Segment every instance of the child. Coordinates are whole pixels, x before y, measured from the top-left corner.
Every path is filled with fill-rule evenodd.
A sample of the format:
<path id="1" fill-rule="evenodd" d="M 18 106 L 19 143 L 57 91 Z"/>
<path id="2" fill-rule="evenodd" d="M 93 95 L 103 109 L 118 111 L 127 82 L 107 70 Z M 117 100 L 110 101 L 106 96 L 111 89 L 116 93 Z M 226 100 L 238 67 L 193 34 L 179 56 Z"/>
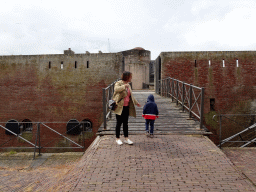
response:
<path id="1" fill-rule="evenodd" d="M 153 138 L 154 126 L 154 122 L 157 117 L 158 119 L 158 108 L 154 100 L 154 96 L 151 94 L 150 94 L 147 99 L 147 101 L 145 105 L 144 106 L 143 111 L 143 115 L 142 115 L 146 121 L 145 126 L 146 124 L 146 135 L 149 136 L 149 123 L 150 125 L 150 137 Z"/>

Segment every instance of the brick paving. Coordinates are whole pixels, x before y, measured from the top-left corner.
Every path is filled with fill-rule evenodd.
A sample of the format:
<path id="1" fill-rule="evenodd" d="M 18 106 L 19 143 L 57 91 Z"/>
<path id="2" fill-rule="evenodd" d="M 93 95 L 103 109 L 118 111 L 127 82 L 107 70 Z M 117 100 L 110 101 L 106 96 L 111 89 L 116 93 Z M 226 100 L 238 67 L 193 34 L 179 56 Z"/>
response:
<path id="1" fill-rule="evenodd" d="M 115 142 L 115 137 L 112 135 L 99 138 L 80 160 L 65 166 L 49 166 L 49 163 L 34 170 L 0 168 L 0 191 L 87 191 L 155 191 L 159 192 L 164 191 L 196 191 L 228 191 L 232 192 L 237 191 L 256 191 L 254 185 L 250 182 L 253 178 L 250 179 L 239 171 L 234 165 L 239 165 L 240 160 L 245 159 L 255 153 L 255 150 L 250 150 L 245 157 L 242 150 L 234 150 L 235 152 L 223 150 L 231 160 L 206 137 L 202 136 L 180 135 L 157 135 L 152 139 L 142 135 L 131 135 L 130 139 L 134 141 L 134 145 L 128 145 L 124 144 L 119 147 Z M 251 165 L 247 168 L 255 169 L 252 159 L 245 162 Z"/>
<path id="2" fill-rule="evenodd" d="M 227 156 L 234 164 L 237 168 L 239 170 L 248 177 L 248 179 L 256 185 L 256 164 L 255 160 L 256 154 L 256 148 L 224 148 L 223 151 Z"/>
<path id="3" fill-rule="evenodd" d="M 153 139 L 138 135 L 131 135 L 130 138 L 134 141 L 134 145 L 116 145 L 114 136 L 105 136 L 101 137 L 100 142 L 91 149 L 89 154 L 83 159 L 79 163 L 76 168 L 69 172 L 63 180 L 59 181 L 54 188 L 58 191 L 159 191 L 233 191 L 255 191 L 255 188 L 244 175 L 237 171 L 232 163 L 221 150 L 216 147 L 209 139 L 203 136 L 173 135 L 158 135 Z"/>
<path id="4" fill-rule="evenodd" d="M 33 153 L 19 153 L 12 155 L 8 153 L 0 153 L 0 192 L 19 191 L 51 191 L 52 187 L 64 176 L 66 175 L 71 168 L 75 166 L 77 161 L 82 157 L 82 153 L 75 153 L 53 154 L 43 154 L 43 158 L 47 159 L 38 167 L 33 166 L 37 160 L 33 161 Z"/>

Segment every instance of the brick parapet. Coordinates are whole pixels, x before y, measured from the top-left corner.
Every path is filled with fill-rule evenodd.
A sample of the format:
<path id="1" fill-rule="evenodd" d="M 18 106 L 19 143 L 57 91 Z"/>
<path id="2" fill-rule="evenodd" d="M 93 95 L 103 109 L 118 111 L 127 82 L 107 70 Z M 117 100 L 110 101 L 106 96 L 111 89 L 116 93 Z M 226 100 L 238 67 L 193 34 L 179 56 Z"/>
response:
<path id="1" fill-rule="evenodd" d="M 99 54 L 80 54 L 66 55 L 62 54 L 40 55 L 27 55 L 5 56 L 0 56 L 0 107 L 0 122 L 6 122 L 12 118 L 20 122 L 27 118 L 33 122 L 44 121 L 49 122 L 56 121 L 67 122 L 71 119 L 76 119 L 80 122 L 85 119 L 89 119 L 93 124 L 93 132 L 96 133 L 103 120 L 102 115 L 102 89 L 120 77 L 122 72 L 121 67 L 123 55 L 119 53 L 103 53 Z M 4 130 L 0 128 L 0 139 L 1 143 L 6 141 L 11 137 L 6 135 Z M 56 130 L 62 133 L 65 132 L 66 126 L 56 127 Z M 60 67 L 63 61 L 63 68 Z"/>
<path id="2" fill-rule="evenodd" d="M 215 112 L 224 114 L 232 113 L 249 113 L 255 111 L 256 109 L 252 108 L 256 98 L 256 51 L 210 51 L 208 52 L 163 52 L 160 54 L 162 67 L 161 70 L 162 79 L 168 77 L 172 77 L 201 87 L 205 87 L 205 106 L 204 111 L 206 115 L 210 112 L 210 99 L 215 99 Z M 246 110 L 246 106 L 249 106 Z"/>

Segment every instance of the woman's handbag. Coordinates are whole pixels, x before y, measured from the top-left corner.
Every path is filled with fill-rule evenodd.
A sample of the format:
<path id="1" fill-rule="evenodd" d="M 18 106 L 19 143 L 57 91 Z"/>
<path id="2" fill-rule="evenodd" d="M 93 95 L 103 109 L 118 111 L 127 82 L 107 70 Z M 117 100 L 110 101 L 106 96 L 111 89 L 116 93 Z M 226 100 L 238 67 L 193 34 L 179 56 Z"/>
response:
<path id="1" fill-rule="evenodd" d="M 117 107 L 116 101 L 112 100 L 109 100 L 109 109 L 114 111 Z M 123 98 L 118 101 L 119 103 Z"/>
<path id="2" fill-rule="evenodd" d="M 113 100 L 109 100 L 109 109 L 114 111 L 116 109 L 117 105 L 115 101 Z"/>

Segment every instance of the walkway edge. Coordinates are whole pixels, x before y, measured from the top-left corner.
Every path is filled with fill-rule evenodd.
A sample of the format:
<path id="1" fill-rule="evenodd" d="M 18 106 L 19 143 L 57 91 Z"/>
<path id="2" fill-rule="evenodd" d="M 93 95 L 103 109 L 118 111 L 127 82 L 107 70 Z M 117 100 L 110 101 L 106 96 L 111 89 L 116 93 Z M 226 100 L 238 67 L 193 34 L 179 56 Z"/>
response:
<path id="1" fill-rule="evenodd" d="M 204 136 L 210 143 L 218 148 L 218 149 L 222 154 L 225 158 L 227 162 L 232 166 L 230 167 L 233 167 L 240 176 L 250 185 L 254 188 L 254 191 L 256 191 L 256 186 L 253 182 L 245 173 L 240 170 L 239 169 L 223 151 L 224 150 L 222 150 L 218 147 L 206 136 Z"/>
<path id="2" fill-rule="evenodd" d="M 101 137 L 99 136 L 98 135 L 95 139 L 87 149 L 81 159 L 76 165 L 73 169 L 69 170 L 65 175 L 64 178 L 60 179 L 59 182 L 50 189 L 52 191 L 73 191 L 79 182 L 81 178 L 77 179 L 75 179 L 74 175 L 79 174 L 79 173 L 82 174 L 83 170 L 86 166 L 87 164 L 93 156 L 97 149 L 101 140 Z"/>
<path id="3" fill-rule="evenodd" d="M 91 144 L 86 150 L 87 151 L 85 151 L 83 156 L 90 152 L 90 150 L 92 150 L 95 145 L 99 142 L 101 137 L 99 136 L 97 136 L 93 142 Z"/>

